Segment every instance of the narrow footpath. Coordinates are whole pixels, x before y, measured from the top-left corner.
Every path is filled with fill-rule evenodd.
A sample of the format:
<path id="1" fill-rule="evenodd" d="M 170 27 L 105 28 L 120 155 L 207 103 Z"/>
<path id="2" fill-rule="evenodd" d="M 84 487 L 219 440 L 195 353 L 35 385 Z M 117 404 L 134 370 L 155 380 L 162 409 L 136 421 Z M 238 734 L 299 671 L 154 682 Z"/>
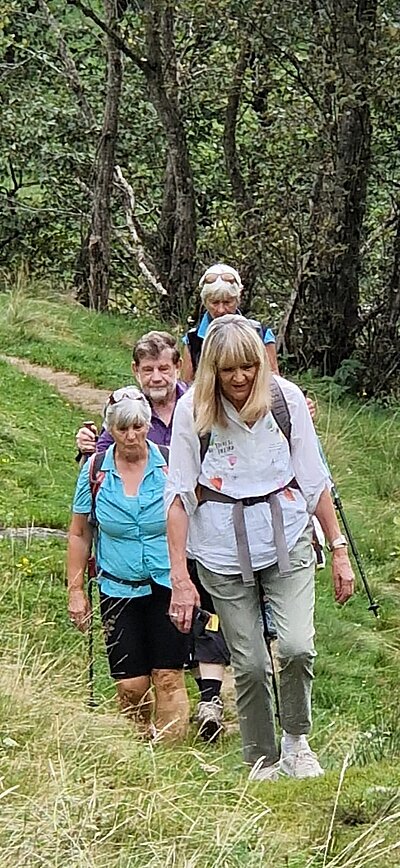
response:
<path id="1" fill-rule="evenodd" d="M 104 406 L 109 395 L 109 390 L 97 388 L 80 380 L 78 376 L 62 371 L 56 371 L 50 367 L 38 365 L 21 358 L 0 354 L 0 360 L 15 367 L 20 373 L 35 377 L 46 382 L 58 391 L 60 396 L 72 404 L 82 408 L 88 417 L 92 415 L 102 415 Z M 66 539 L 67 535 L 65 531 L 49 528 L 31 526 L 22 528 L 5 528 L 0 526 L 0 539 L 8 538 L 28 540 L 33 537 L 37 539 L 59 538 Z"/>

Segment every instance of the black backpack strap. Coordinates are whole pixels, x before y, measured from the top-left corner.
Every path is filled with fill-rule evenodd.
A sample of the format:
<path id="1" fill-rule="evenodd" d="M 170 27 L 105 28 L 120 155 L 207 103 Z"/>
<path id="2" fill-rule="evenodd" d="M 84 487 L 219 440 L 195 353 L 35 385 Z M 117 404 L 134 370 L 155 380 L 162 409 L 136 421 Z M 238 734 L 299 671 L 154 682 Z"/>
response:
<path id="1" fill-rule="evenodd" d="M 211 432 L 206 433 L 206 434 L 199 436 L 200 446 L 200 459 L 202 464 L 210 444 Z"/>
<path id="2" fill-rule="evenodd" d="M 196 373 L 202 349 L 203 342 L 202 338 L 199 337 L 197 332 L 198 326 L 189 330 L 187 334 L 187 344 L 189 348 L 190 355 L 193 369 L 193 373 Z"/>
<path id="3" fill-rule="evenodd" d="M 270 383 L 272 400 L 271 411 L 273 416 L 278 426 L 284 435 L 288 442 L 290 448 L 291 442 L 291 419 L 288 405 L 282 389 L 274 376 L 272 374 Z"/>
<path id="4" fill-rule="evenodd" d="M 167 465 L 169 465 L 169 453 L 170 451 L 169 446 L 157 444 L 159 450 Z"/>

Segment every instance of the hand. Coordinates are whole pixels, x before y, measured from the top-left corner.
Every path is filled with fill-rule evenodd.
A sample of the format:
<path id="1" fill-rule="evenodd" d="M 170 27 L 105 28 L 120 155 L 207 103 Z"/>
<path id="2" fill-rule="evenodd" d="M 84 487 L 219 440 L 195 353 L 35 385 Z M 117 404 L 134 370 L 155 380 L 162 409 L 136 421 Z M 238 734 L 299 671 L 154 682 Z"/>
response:
<path id="1" fill-rule="evenodd" d="M 191 581 L 187 570 L 185 568 L 180 571 L 173 571 L 171 575 L 172 591 L 169 614 L 173 624 L 183 633 L 189 633 L 192 627 L 193 613 L 193 608 L 200 605 L 200 598 L 195 586 Z"/>
<path id="2" fill-rule="evenodd" d="M 68 612 L 71 622 L 83 633 L 87 632 L 92 614 L 88 599 L 83 590 L 70 590 L 69 593 Z"/>
<path id="3" fill-rule="evenodd" d="M 76 445 L 79 451 L 84 454 L 90 454 L 95 452 L 97 432 L 97 428 L 94 422 L 88 421 L 78 430 L 76 437 Z"/>
<path id="4" fill-rule="evenodd" d="M 354 594 L 354 575 L 349 558 L 346 546 L 334 550 L 332 554 L 332 573 L 336 602 L 342 605 Z"/>
<path id="5" fill-rule="evenodd" d="M 310 398 L 306 396 L 306 401 L 309 412 L 313 422 L 316 414 L 316 405 L 314 401 Z"/>

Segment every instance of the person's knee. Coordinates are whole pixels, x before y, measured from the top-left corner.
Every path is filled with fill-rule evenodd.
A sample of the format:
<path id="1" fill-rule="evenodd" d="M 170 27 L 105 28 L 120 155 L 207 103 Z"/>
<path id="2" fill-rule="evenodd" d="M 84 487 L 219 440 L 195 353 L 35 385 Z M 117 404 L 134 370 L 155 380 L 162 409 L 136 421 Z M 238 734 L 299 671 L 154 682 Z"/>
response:
<path id="1" fill-rule="evenodd" d="M 180 741 L 186 736 L 189 722 L 189 702 L 185 685 L 184 674 L 182 670 L 172 670 L 154 669 L 151 674 L 156 696 L 156 726 L 159 738 L 168 741 Z"/>
<path id="2" fill-rule="evenodd" d="M 125 710 L 134 709 L 141 705 L 151 701 L 150 688 L 150 682 L 147 675 L 142 677 L 120 679 L 117 683 L 117 692 L 121 707 Z"/>
<path id="3" fill-rule="evenodd" d="M 267 658 L 259 657 L 251 657 L 249 656 L 238 661 L 232 661 L 234 669 L 236 683 L 239 685 L 247 682 L 258 683 L 264 683 L 267 676 L 268 676 L 270 669 Z"/>
<path id="4" fill-rule="evenodd" d="M 281 668 L 285 666 L 289 662 L 295 663 L 300 666 L 307 662 L 312 661 L 315 656 L 315 651 L 312 637 L 308 640 L 301 637 L 295 637 L 292 639 L 287 639 L 284 641 L 278 640 L 277 647 L 277 657 Z"/>

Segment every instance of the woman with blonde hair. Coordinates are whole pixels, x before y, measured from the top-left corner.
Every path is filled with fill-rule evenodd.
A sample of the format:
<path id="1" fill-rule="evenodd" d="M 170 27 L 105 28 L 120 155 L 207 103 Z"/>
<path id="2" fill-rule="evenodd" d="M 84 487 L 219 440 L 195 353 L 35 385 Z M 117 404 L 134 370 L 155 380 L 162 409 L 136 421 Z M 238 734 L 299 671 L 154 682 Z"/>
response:
<path id="1" fill-rule="evenodd" d="M 272 378 L 261 339 L 251 322 L 235 314 L 216 318 L 208 329 L 194 387 L 181 399 L 176 411 L 171 445 L 169 478 L 166 491 L 168 538 L 171 562 L 172 595 L 170 613 L 180 631 L 190 630 L 193 606 L 198 604 L 198 594 L 186 570 L 186 547 L 196 561 L 200 580 L 211 596 L 230 651 L 235 675 L 238 713 L 245 761 L 253 766 L 251 774 L 254 779 L 275 781 L 281 772 L 297 778 L 316 777 L 324 773 L 306 738 L 311 728 L 311 692 L 314 653 L 314 561 L 311 539 L 310 515 L 317 515 L 333 551 L 332 572 L 336 602 L 344 604 L 353 592 L 353 573 L 331 500 L 326 470 L 320 458 L 316 436 L 305 399 L 298 387 L 279 377 Z M 259 587 L 271 603 L 278 634 L 278 656 L 280 668 L 280 698 L 283 735 L 280 752 L 276 744 L 267 652 L 263 636 L 259 602 Z M 290 440 L 285 437 L 273 414 L 272 394 L 278 392 L 290 415 Z"/>

